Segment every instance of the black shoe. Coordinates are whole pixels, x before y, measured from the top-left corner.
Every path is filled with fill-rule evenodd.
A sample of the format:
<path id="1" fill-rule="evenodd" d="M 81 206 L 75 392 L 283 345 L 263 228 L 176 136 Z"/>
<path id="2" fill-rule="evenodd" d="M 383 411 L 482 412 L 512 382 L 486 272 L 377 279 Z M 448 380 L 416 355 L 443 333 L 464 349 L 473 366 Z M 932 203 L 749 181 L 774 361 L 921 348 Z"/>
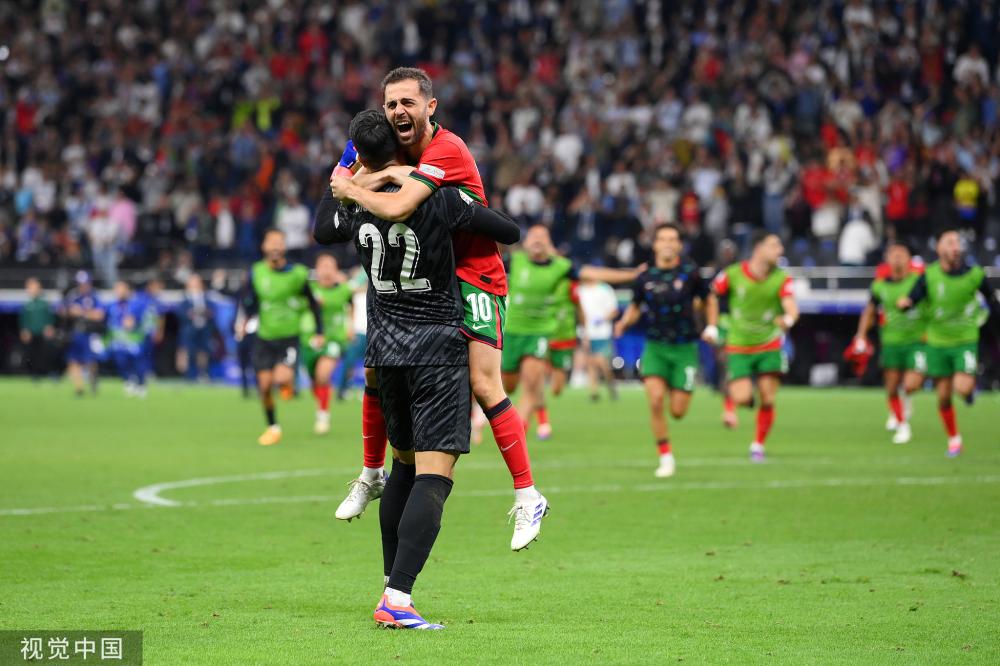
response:
<path id="1" fill-rule="evenodd" d="M 964 398 L 965 403 L 969 406 L 973 406 L 975 402 L 976 398 L 976 393 L 975 389 L 974 391 Z"/>

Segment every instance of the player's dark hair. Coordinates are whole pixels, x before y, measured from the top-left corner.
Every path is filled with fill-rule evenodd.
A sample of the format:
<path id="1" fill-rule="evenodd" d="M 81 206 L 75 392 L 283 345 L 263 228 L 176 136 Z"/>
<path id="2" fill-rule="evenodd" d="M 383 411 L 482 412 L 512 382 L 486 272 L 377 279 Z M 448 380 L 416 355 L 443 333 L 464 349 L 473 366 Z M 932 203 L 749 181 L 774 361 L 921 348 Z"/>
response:
<path id="1" fill-rule="evenodd" d="M 383 79 L 381 85 L 383 96 L 388 85 L 408 80 L 414 80 L 418 83 L 420 92 L 427 100 L 433 98 L 433 84 L 428 74 L 423 69 L 410 67 L 397 67 L 389 72 Z"/>
<path id="2" fill-rule="evenodd" d="M 675 231 L 679 239 L 683 242 L 685 237 L 683 232 L 680 226 L 671 222 L 657 224 L 653 231 L 653 240 L 657 237 L 661 231 L 667 230 L 671 230 Z"/>
<path id="3" fill-rule="evenodd" d="M 777 235 L 773 233 L 765 230 L 758 230 L 754 231 L 750 238 L 750 243 L 751 251 L 755 250 L 758 246 L 764 242 L 770 237 Z"/>
<path id="4" fill-rule="evenodd" d="M 284 231 L 280 229 L 275 227 L 270 228 L 266 229 L 263 235 L 262 239 L 266 239 L 269 235 L 276 234 L 280 235 L 280 236 L 284 237 L 285 235 Z"/>
<path id="5" fill-rule="evenodd" d="M 395 133 L 384 112 L 380 110 L 369 109 L 359 112 L 352 120 L 349 127 L 349 135 L 360 157 L 374 167 L 380 167 L 394 159 L 398 148 Z"/>
<path id="6" fill-rule="evenodd" d="M 952 233 L 959 233 L 959 229 L 953 226 L 946 226 L 938 231 L 935 237 L 935 241 L 939 242 L 945 234 Z"/>
<path id="7" fill-rule="evenodd" d="M 887 252 L 894 247 L 898 247 L 903 249 L 912 255 L 914 254 L 913 250 L 909 244 L 902 240 L 897 239 L 889 242 L 886 247 Z"/>
<path id="8" fill-rule="evenodd" d="M 316 254 L 314 261 L 314 265 L 319 263 L 320 259 L 329 259 L 337 262 L 336 258 L 331 252 L 323 251 Z"/>

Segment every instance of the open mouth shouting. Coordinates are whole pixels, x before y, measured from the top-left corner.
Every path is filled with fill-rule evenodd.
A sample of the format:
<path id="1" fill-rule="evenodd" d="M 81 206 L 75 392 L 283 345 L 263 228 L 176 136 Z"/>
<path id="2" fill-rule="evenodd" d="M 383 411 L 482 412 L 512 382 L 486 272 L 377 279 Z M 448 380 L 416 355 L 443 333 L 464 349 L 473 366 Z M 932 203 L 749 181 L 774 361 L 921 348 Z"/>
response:
<path id="1" fill-rule="evenodd" d="M 395 119 L 394 128 L 401 144 L 406 145 L 410 144 L 415 138 L 415 124 L 409 116 L 405 116 Z"/>

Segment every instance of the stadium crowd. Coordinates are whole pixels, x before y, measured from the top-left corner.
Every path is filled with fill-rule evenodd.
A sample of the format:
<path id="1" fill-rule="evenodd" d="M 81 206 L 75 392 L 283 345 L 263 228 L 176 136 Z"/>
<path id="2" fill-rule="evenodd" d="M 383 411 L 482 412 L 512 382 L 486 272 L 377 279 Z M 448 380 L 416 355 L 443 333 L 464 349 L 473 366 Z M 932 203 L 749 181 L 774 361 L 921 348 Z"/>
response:
<path id="1" fill-rule="evenodd" d="M 263 228 L 285 229 L 292 258 L 309 254 L 311 219 L 355 111 L 381 104 L 380 79 L 394 65 L 419 65 L 434 78 L 439 122 L 465 138 L 479 165 L 490 200 L 523 223 L 544 222 L 564 252 L 584 261 L 627 265 L 648 254 L 649 230 L 662 221 L 679 221 L 688 232 L 695 261 L 712 264 L 719 249 L 743 249 L 752 230 L 763 227 L 785 236 L 793 265 L 871 265 L 887 238 L 902 238 L 924 251 L 934 230 L 946 224 L 963 227 L 985 263 L 997 263 L 1000 211 L 996 190 L 1000 169 L 1000 17 L 994 2 L 882 2 L 713 0 L 672 2 L 662 0 L 398 2 L 212 1 L 43 0 L 0 7 L 0 265 L 94 267 L 102 283 L 112 283 L 120 266 L 157 267 L 161 276 L 183 284 L 193 268 L 242 264 L 256 257 Z"/>

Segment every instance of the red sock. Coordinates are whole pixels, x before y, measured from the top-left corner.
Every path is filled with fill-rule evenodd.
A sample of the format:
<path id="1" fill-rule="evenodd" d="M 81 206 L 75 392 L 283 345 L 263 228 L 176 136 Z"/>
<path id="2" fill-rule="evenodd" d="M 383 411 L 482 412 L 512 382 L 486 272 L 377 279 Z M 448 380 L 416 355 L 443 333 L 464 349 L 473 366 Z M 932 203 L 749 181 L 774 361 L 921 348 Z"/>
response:
<path id="1" fill-rule="evenodd" d="M 725 412 L 731 412 L 735 411 L 735 404 L 734 400 L 730 397 L 726 396 L 724 400 L 724 408 Z"/>
<path id="2" fill-rule="evenodd" d="M 513 479 L 513 485 L 515 489 L 527 488 L 533 485 L 533 481 L 526 441 L 524 422 L 517 410 L 511 403 L 509 398 L 505 398 L 501 403 L 484 411 L 489 421 L 496 443 Z"/>
<path id="3" fill-rule="evenodd" d="M 949 404 L 947 407 L 939 407 L 939 414 L 949 437 L 955 437 L 958 433 L 955 414 L 953 406 Z"/>
<path id="4" fill-rule="evenodd" d="M 672 450 L 671 445 L 668 439 L 662 439 L 657 441 L 657 446 L 659 454 L 662 455 L 670 454 Z"/>
<path id="5" fill-rule="evenodd" d="M 549 422 L 547 408 L 543 406 L 536 408 L 537 419 L 539 425 L 547 425 Z"/>
<path id="6" fill-rule="evenodd" d="M 757 415 L 756 442 L 764 444 L 774 420 L 774 405 L 764 405 L 760 407 Z"/>
<path id="7" fill-rule="evenodd" d="M 898 423 L 902 423 L 905 421 L 904 410 L 901 398 L 897 395 L 891 395 L 888 400 L 891 411 Z"/>
<path id="8" fill-rule="evenodd" d="M 366 387 L 362 405 L 362 426 L 364 457 L 364 467 L 374 469 L 384 467 L 387 438 L 385 421 L 377 392 L 373 389 Z"/>
<path id="9" fill-rule="evenodd" d="M 320 410 L 324 412 L 328 411 L 331 393 L 331 389 L 330 385 L 318 385 L 313 387 L 313 392 L 316 398 L 317 404 Z"/>

